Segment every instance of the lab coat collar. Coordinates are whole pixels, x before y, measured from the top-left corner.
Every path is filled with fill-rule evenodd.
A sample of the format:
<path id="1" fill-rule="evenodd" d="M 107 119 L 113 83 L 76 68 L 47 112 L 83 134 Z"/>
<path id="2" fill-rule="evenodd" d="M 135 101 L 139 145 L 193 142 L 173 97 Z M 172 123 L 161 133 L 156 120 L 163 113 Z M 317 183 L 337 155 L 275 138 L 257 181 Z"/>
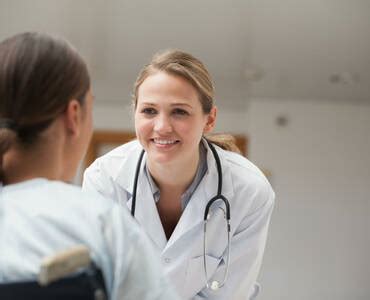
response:
<path id="1" fill-rule="evenodd" d="M 126 160 L 122 165 L 121 170 L 119 171 L 115 180 L 119 185 L 132 195 L 133 186 L 136 168 L 140 154 L 143 148 L 136 140 L 136 145 L 127 156 L 125 159 Z M 208 169 L 202 181 L 206 180 L 208 184 L 202 185 L 207 197 L 207 202 L 217 193 L 217 184 L 218 174 L 215 159 L 205 139 L 201 140 L 207 152 L 207 167 Z M 226 197 L 229 193 L 231 199 L 233 192 L 233 185 L 228 163 L 220 151 L 220 147 L 216 146 L 215 147 L 218 151 L 221 163 L 223 174 L 223 187 L 222 192 Z M 146 154 L 145 152 L 140 170 L 139 183 L 144 181 L 144 167 L 146 160 Z"/>
<path id="2" fill-rule="evenodd" d="M 120 169 L 115 179 L 115 182 L 132 195 L 133 191 L 133 187 L 136 169 L 140 154 L 143 149 L 138 140 L 131 143 L 135 143 L 133 148 L 129 149 L 130 152 L 125 157 Z M 140 170 L 139 187 L 142 180 L 143 171 L 146 159 L 146 154 L 145 152 L 143 159 Z"/>
<path id="3" fill-rule="evenodd" d="M 153 195 L 148 181 L 144 173 L 143 176 L 139 176 L 139 181 L 138 185 L 136 201 L 135 218 L 144 230 L 156 245 L 161 252 L 164 249 L 167 243 L 167 239 L 161 222 Z M 128 202 L 128 207 L 131 208 L 132 200 L 132 195 Z M 141 172 L 144 170 L 140 170 Z"/>

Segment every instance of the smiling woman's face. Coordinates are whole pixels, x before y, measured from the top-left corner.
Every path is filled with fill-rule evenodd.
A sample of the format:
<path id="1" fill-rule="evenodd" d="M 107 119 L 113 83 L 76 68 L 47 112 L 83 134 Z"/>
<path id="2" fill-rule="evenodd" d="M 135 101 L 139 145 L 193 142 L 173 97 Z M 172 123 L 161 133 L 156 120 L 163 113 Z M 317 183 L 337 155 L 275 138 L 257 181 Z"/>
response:
<path id="1" fill-rule="evenodd" d="M 203 134 L 212 130 L 214 123 L 214 110 L 209 114 L 204 114 L 201 104 L 199 100 L 197 90 L 187 81 L 181 77 L 168 74 L 164 72 L 158 72 L 146 78 L 139 88 L 137 104 L 135 112 L 135 124 L 136 134 L 138 139 L 146 151 L 149 160 L 158 163 L 167 163 L 182 160 L 192 159 L 192 157 L 197 157 L 199 143 Z"/>

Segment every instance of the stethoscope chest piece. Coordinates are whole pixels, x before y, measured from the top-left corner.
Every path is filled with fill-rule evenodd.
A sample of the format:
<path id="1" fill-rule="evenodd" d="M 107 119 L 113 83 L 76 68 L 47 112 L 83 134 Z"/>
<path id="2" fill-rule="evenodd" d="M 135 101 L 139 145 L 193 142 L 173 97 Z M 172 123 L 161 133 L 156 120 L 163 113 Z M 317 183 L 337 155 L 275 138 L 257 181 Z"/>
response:
<path id="1" fill-rule="evenodd" d="M 211 289 L 215 291 L 216 290 L 218 290 L 220 286 L 219 287 L 219 282 L 217 281 L 212 281 L 211 285 L 210 286 Z"/>

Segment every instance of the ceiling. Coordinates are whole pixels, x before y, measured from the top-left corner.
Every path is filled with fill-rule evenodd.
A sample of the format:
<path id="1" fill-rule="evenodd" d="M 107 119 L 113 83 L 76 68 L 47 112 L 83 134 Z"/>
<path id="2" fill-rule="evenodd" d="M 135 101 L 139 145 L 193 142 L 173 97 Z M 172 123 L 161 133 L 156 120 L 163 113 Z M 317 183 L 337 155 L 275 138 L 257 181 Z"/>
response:
<path id="1" fill-rule="evenodd" d="M 163 0 L 108 1 L 92 0 L 36 0 L 32 1 L 18 0 L 0 0 L 0 39 L 21 31 L 38 30 L 59 34 L 70 40 L 80 51 L 87 60 L 91 70 L 97 102 L 129 103 L 131 87 L 142 65 L 148 62 L 154 53 L 164 48 L 178 48 L 190 52 L 206 63 L 216 83 L 216 98 L 219 104 L 235 108 L 244 107 L 250 98 L 269 98 L 297 100 L 311 99 L 320 101 L 325 100 L 343 102 L 370 103 L 370 1 L 366 0 L 269 0 L 189 0 L 185 1 Z"/>

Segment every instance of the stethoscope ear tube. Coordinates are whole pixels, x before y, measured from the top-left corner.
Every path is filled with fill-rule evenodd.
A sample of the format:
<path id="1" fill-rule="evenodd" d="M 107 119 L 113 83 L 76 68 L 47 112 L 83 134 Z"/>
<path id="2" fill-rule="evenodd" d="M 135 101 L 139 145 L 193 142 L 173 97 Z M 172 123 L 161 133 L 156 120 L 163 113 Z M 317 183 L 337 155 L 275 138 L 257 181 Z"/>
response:
<path id="1" fill-rule="evenodd" d="M 137 187 L 138 181 L 141 164 L 145 150 L 142 150 L 140 154 L 140 155 L 136 168 L 134 180 L 133 192 L 132 197 L 131 214 L 134 218 L 135 214 L 136 201 Z"/>
<path id="2" fill-rule="evenodd" d="M 208 145 L 212 152 L 216 162 L 217 171 L 218 175 L 218 180 L 217 195 L 221 195 L 222 193 L 222 169 L 220 159 L 215 148 L 214 147 L 208 140 L 206 140 L 208 144 Z"/>

